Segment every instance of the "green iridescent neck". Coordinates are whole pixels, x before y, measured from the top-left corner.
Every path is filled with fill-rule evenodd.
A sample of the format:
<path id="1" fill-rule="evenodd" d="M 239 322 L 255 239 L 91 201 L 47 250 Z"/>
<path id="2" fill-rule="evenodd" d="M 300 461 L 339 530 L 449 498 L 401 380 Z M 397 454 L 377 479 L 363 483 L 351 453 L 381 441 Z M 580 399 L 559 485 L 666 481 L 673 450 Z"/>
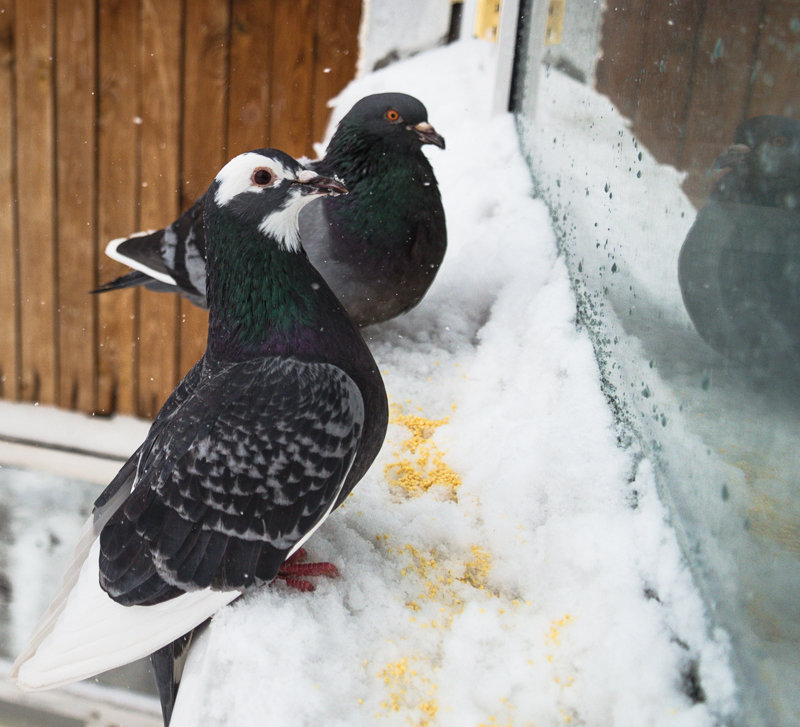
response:
<path id="1" fill-rule="evenodd" d="M 272 348 L 283 349 L 304 330 L 315 325 L 314 285 L 304 253 L 283 250 L 277 242 L 262 233 L 244 229 L 233 215 L 221 210 L 214 217 L 207 232 L 215 241 L 208 251 L 209 352 L 219 358 L 235 358 L 265 352 Z"/>

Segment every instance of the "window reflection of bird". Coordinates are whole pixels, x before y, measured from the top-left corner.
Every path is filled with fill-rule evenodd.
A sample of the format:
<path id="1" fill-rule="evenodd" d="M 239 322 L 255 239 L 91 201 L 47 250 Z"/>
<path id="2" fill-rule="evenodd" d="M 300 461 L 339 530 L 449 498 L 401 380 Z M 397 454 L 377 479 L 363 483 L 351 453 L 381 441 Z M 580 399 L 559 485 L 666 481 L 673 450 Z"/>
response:
<path id="1" fill-rule="evenodd" d="M 716 161 L 715 170 L 728 170 L 716 184 L 706 204 L 700 211 L 680 251 L 678 267 L 679 281 L 685 306 L 699 335 L 715 349 L 765 375 L 785 371 L 800 374 L 800 121 L 776 116 L 760 116 L 744 121 L 736 130 L 733 144 Z"/>

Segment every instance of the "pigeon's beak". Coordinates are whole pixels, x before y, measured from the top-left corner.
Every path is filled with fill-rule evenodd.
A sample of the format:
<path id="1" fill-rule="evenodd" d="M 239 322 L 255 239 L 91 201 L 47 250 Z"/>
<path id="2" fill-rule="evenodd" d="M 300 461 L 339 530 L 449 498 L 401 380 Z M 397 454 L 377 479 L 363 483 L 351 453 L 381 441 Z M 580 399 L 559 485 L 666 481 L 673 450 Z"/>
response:
<path id="1" fill-rule="evenodd" d="M 425 121 L 419 123 L 412 127 L 409 127 L 418 137 L 422 144 L 432 144 L 445 150 L 445 141 L 443 137 L 437 133 L 433 126 L 429 123 Z"/>
<path id="2" fill-rule="evenodd" d="M 347 188 L 339 181 L 335 179 L 321 176 L 310 170 L 303 170 L 298 176 L 294 183 L 301 185 L 303 195 L 317 194 L 320 195 L 337 196 L 349 194 Z"/>
<path id="3" fill-rule="evenodd" d="M 751 153 L 752 149 L 747 144 L 733 144 L 726 149 L 715 161 L 713 169 L 718 171 L 738 165 L 745 157 Z"/>

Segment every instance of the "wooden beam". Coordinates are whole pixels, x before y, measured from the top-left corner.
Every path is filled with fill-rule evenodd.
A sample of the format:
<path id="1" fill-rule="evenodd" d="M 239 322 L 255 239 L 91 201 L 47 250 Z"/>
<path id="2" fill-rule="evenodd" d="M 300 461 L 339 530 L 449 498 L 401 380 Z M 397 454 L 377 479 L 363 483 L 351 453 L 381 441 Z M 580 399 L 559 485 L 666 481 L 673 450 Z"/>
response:
<path id="1" fill-rule="evenodd" d="M 15 52 L 14 43 L 14 0 L 1 0 L 0 5 L 0 79 L 0 96 L 8 100 L 0 108 L 0 279 L 6 282 L 0 286 L 0 398 L 15 400 L 19 397 L 19 325 L 20 321 L 19 296 L 16 191 L 15 168 L 15 90 L 14 67 Z"/>
<path id="2" fill-rule="evenodd" d="M 139 186 L 139 53 L 139 2 L 128 0 L 99 0 L 99 57 L 100 69 L 98 148 L 98 213 L 99 249 L 98 279 L 104 282 L 125 273 L 128 269 L 104 256 L 103 250 L 110 239 L 127 235 L 138 229 L 137 207 Z M 98 396 L 95 409 L 102 413 L 136 413 L 136 358 L 135 291 L 127 290 L 98 295 L 99 327 Z"/>
<path id="3" fill-rule="evenodd" d="M 185 42 L 185 63 L 181 206 L 184 210 L 206 190 L 228 156 L 225 146 L 227 127 L 230 31 L 229 5 L 215 0 L 194 0 L 186 3 Z M 201 356 L 205 349 L 207 332 L 207 313 L 181 299 L 180 344 L 179 375 L 185 374 Z"/>
<path id="4" fill-rule="evenodd" d="M 270 146 L 278 148 L 295 157 L 311 154 L 313 141 L 311 123 L 314 111 L 313 86 L 313 71 L 315 59 L 315 42 L 316 13 L 325 5 L 311 0 L 275 0 L 272 52 L 273 74 L 273 90 L 269 132 Z"/>
<path id="5" fill-rule="evenodd" d="M 142 88 L 140 223 L 143 229 L 159 229 L 169 224 L 179 215 L 182 47 L 179 41 L 182 32 L 183 14 L 181 3 L 155 0 L 142 0 L 141 9 L 142 42 L 139 50 Z M 137 415 L 150 418 L 155 415 L 178 381 L 179 322 L 179 301 L 177 296 L 142 290 L 138 306 Z"/>
<path id="6" fill-rule="evenodd" d="M 241 153 L 266 146 L 269 127 L 272 65 L 272 48 L 273 2 L 252 3 L 247 0 L 233 0 L 231 30 L 229 102 L 227 140 L 227 153 L 229 158 Z"/>
<path id="7" fill-rule="evenodd" d="M 315 52 L 315 62 L 313 68 L 313 113 L 312 142 L 322 141 L 332 112 L 327 103 L 342 91 L 355 75 L 358 56 L 358 39 L 352 28 L 359 28 L 361 17 L 361 2 L 349 1 L 339 3 L 318 3 L 317 8 L 316 31 L 314 40 Z"/>
<path id="8" fill-rule="evenodd" d="M 74 0 L 57 3 L 56 32 L 56 140 L 58 277 L 58 347 L 60 366 L 58 406 L 89 412 L 93 411 L 96 397 L 96 300 L 88 293 L 95 286 L 96 250 L 96 217 L 95 204 L 97 188 L 95 174 L 96 142 L 96 53 L 95 0 Z"/>
<path id="9" fill-rule="evenodd" d="M 752 90 L 746 116 L 751 117 L 766 114 L 800 118 L 800 94 L 798 90 L 798 69 L 800 65 L 800 17 L 796 0 L 769 0 L 766 4 L 756 57 L 753 67 L 753 77 Z"/>
<path id="10" fill-rule="evenodd" d="M 647 25 L 648 0 L 620 0 L 607 4 L 603 18 L 601 40 L 601 56 L 596 67 L 596 87 L 599 92 L 609 97 L 621 113 L 628 118 L 633 118 L 638 107 L 639 93 L 646 53 L 645 32 Z"/>
<path id="11" fill-rule="evenodd" d="M 51 404 L 57 401 L 58 362 L 54 340 L 56 336 L 56 260 L 54 238 L 54 220 L 55 212 L 53 40 L 54 19 L 52 13 L 52 3 L 48 0 L 27 0 L 17 4 L 15 16 L 16 59 L 17 204 L 19 225 L 19 252 L 21 383 L 20 395 L 23 400 Z"/>

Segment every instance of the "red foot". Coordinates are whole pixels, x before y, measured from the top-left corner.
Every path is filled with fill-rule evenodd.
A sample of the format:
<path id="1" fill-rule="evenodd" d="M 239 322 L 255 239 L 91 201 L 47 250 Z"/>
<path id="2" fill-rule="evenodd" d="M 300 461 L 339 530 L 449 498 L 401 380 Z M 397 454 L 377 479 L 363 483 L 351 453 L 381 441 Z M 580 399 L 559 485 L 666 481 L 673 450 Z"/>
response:
<path id="1" fill-rule="evenodd" d="M 326 562 L 304 563 L 307 556 L 305 549 L 300 548 L 283 563 L 275 577 L 282 579 L 290 587 L 305 592 L 315 591 L 315 585 L 304 578 L 317 576 L 338 577 L 340 573 L 333 563 Z"/>

